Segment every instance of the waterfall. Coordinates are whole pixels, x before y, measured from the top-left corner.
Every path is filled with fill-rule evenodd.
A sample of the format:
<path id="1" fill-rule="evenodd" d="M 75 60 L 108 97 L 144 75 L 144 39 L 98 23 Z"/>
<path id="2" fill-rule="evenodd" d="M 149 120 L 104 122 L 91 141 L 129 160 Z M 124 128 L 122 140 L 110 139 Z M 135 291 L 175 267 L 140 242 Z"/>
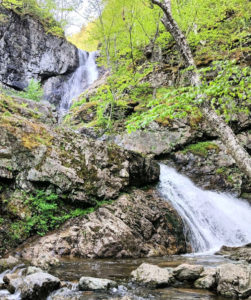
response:
<path id="1" fill-rule="evenodd" d="M 69 110 L 72 104 L 72 100 L 77 97 L 93 83 L 98 77 L 98 69 L 95 61 L 96 57 L 96 52 L 89 53 L 79 49 L 78 56 L 79 54 L 79 66 L 76 70 L 71 76 L 68 81 L 65 82 L 62 88 L 62 97 L 59 109 L 60 114 L 63 115 Z"/>
<path id="2" fill-rule="evenodd" d="M 251 205 L 245 201 L 226 194 L 203 190 L 195 186 L 191 180 L 184 176 L 179 174 L 173 169 L 163 164 L 160 165 L 161 170 L 159 190 L 164 198 L 171 203 L 183 220 L 187 232 L 186 232 L 194 252 L 216 252 L 222 245 L 233 246 L 239 246 L 251 241 Z"/>

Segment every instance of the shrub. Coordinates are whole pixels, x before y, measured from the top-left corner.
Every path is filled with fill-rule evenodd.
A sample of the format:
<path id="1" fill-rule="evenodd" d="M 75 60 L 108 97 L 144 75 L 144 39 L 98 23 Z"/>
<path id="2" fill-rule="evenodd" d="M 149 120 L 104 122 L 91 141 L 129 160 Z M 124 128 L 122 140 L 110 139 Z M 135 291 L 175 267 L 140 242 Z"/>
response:
<path id="1" fill-rule="evenodd" d="M 31 79 L 28 86 L 27 87 L 24 91 L 25 92 L 20 92 L 19 95 L 25 98 L 30 99 L 36 101 L 40 101 L 42 99 L 43 95 L 43 90 L 41 86 L 40 82 L 37 81 L 33 79 Z"/>

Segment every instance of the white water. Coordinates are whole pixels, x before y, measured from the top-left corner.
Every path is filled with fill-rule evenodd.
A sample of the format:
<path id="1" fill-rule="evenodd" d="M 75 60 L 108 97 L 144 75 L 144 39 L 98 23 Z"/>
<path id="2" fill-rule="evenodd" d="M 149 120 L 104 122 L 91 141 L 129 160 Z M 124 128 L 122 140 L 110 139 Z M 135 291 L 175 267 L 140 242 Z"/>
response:
<path id="1" fill-rule="evenodd" d="M 206 252 L 211 253 L 217 251 L 222 245 L 233 246 L 237 246 L 242 245 L 251 241 L 251 205 L 247 202 L 222 193 L 218 193 L 209 191 L 205 191 L 195 186 L 191 180 L 184 176 L 178 173 L 173 169 L 161 163 L 161 171 L 159 189 L 161 193 L 173 206 L 182 218 L 186 228 L 188 237 L 194 252 Z"/>
<path id="2" fill-rule="evenodd" d="M 68 81 L 64 83 L 63 87 L 62 98 L 59 109 L 60 114 L 63 115 L 69 110 L 72 104 L 73 99 L 77 97 L 85 90 L 96 80 L 98 79 L 98 69 L 95 61 L 96 57 L 96 52 L 89 53 L 79 49 L 79 66 L 69 79 Z"/>

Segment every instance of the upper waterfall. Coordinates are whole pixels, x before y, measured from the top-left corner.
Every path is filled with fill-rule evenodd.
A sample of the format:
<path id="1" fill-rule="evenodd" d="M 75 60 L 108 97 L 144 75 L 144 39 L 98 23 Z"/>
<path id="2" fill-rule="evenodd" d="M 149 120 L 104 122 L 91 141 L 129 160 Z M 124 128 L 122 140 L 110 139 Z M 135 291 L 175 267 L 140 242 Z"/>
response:
<path id="1" fill-rule="evenodd" d="M 72 75 L 69 80 L 64 83 L 62 95 L 63 95 L 59 108 L 60 114 L 62 115 L 67 112 L 70 108 L 72 104 L 72 100 L 78 96 L 92 84 L 98 77 L 98 70 L 95 59 L 96 59 L 96 52 L 91 52 L 89 53 L 85 51 L 79 49 L 78 56 L 79 54 L 79 66 Z"/>
<path id="2" fill-rule="evenodd" d="M 250 224 L 251 218 L 251 207 L 249 203 L 245 201 L 226 194 L 202 190 L 194 185 L 192 181 L 184 176 L 179 174 L 173 169 L 161 163 L 161 171 L 159 189 L 161 193 L 173 206 L 182 218 L 193 250 L 195 252 L 216 252 L 222 245 L 233 246 L 238 246 L 247 243 L 251 241 L 251 228 Z"/>

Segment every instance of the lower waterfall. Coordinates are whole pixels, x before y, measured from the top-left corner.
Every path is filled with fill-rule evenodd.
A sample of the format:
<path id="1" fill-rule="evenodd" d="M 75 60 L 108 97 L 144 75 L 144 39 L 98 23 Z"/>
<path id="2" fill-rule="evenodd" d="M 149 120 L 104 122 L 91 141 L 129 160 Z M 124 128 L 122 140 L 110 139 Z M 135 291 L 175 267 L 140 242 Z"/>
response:
<path id="1" fill-rule="evenodd" d="M 216 252 L 222 245 L 233 246 L 237 246 L 242 245 L 251 241 L 251 205 L 245 201 L 226 194 L 203 190 L 199 188 L 188 178 L 178 173 L 173 169 L 161 163 L 161 170 L 159 190 L 163 197 L 171 203 L 183 220 L 185 227 L 187 236 L 191 244 L 193 252 Z"/>
<path id="2" fill-rule="evenodd" d="M 62 97 L 59 109 L 61 115 L 64 115 L 70 108 L 72 104 L 72 100 L 78 96 L 91 85 L 94 81 L 98 79 L 98 69 L 95 61 L 96 57 L 96 52 L 91 52 L 89 53 L 83 50 L 79 50 L 79 66 L 76 70 L 71 76 L 68 81 L 65 82 L 62 88 L 63 92 L 62 93 L 63 97 Z"/>

